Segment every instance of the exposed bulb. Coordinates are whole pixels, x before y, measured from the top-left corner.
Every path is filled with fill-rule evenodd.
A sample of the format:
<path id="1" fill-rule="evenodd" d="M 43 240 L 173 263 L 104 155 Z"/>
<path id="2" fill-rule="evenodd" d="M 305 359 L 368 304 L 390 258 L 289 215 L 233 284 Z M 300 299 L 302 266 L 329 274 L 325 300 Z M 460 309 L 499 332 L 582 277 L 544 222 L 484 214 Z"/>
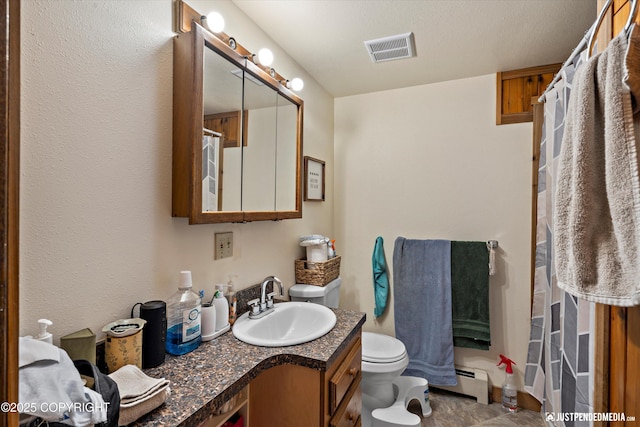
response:
<path id="1" fill-rule="evenodd" d="M 266 66 L 270 66 L 273 62 L 274 58 L 273 54 L 270 50 L 266 48 L 263 48 L 259 50 L 257 57 L 260 64 Z"/>
<path id="2" fill-rule="evenodd" d="M 291 80 L 290 85 L 291 89 L 295 91 L 300 91 L 304 87 L 304 83 L 302 79 L 296 77 Z"/>
<path id="3" fill-rule="evenodd" d="M 219 12 L 211 11 L 206 17 L 206 22 L 207 26 L 211 31 L 215 33 L 219 33 L 224 30 L 225 22 L 223 17 Z"/>

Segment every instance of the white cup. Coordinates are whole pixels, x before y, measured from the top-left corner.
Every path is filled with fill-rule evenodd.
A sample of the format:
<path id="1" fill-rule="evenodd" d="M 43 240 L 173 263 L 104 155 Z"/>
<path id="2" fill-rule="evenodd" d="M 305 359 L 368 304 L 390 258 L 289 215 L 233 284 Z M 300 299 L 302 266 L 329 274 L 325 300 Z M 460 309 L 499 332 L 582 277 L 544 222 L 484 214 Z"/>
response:
<path id="1" fill-rule="evenodd" d="M 201 306 L 201 320 L 202 332 L 201 337 L 203 342 L 212 340 L 214 338 L 216 326 L 216 311 L 215 306 L 209 305 L 209 302 Z"/>

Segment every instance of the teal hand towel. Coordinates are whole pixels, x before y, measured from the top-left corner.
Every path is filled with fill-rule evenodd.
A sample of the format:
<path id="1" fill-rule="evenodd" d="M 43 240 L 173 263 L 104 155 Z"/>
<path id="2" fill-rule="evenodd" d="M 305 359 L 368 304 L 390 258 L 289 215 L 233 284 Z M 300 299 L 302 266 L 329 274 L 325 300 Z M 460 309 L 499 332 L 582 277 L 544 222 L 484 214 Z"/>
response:
<path id="1" fill-rule="evenodd" d="M 454 346 L 461 347 L 489 350 L 490 342 L 489 301 L 489 268 L 488 264 L 489 258 L 486 242 L 469 242 L 451 241 L 451 289 L 453 334 Z"/>
<path id="2" fill-rule="evenodd" d="M 372 257 L 373 279 L 375 302 L 374 316 L 377 318 L 383 314 L 386 308 L 389 290 L 389 282 L 387 272 L 387 268 L 384 251 L 383 238 L 379 236 L 376 240 Z"/>

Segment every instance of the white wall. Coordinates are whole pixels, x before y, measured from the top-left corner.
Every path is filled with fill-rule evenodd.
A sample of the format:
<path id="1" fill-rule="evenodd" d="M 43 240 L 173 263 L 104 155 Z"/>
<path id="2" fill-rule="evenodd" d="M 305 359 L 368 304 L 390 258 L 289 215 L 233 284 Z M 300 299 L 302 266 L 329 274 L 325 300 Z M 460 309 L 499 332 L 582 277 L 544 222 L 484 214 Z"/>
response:
<path id="1" fill-rule="evenodd" d="M 100 335 L 101 327 L 114 320 L 128 317 L 134 302 L 168 298 L 174 292 L 180 270 L 192 269 L 195 289 L 203 288 L 210 296 L 215 283 L 226 282 L 230 274 L 238 274 L 237 285 L 241 289 L 273 274 L 280 276 L 288 287 L 294 281 L 294 260 L 304 254 L 298 243 L 299 236 L 314 233 L 331 234 L 333 227 L 333 201 L 303 205 L 304 219 L 243 224 L 189 225 L 186 218 L 171 218 L 172 76 L 173 1 L 85 1 L 79 2 L 30 0 L 22 3 L 22 42 L 20 270 L 20 334 L 36 334 L 38 318 L 47 317 L 53 321 L 54 343 L 60 336 L 87 327 Z M 243 14 L 230 1 L 202 2 L 208 7 L 216 6 L 227 19 L 227 30 L 248 49 L 256 51 L 265 44 L 275 52 L 275 66 L 285 77 L 301 76 L 306 84 L 300 95 L 305 101 L 304 152 L 327 160 L 333 157 L 333 99 Z M 234 257 L 214 261 L 214 232 L 234 231 Z M 330 172 L 327 185 L 333 185 Z"/>
<path id="2" fill-rule="evenodd" d="M 487 351 L 455 348 L 455 364 L 487 369 L 493 384 L 501 386 L 505 374 L 495 367 L 499 353 L 507 354 L 516 361 L 519 378 L 519 389 L 523 389 L 522 375 L 526 360 L 530 313 L 530 275 L 531 123 L 495 126 L 495 74 L 480 77 L 335 99 L 335 207 L 337 250 L 342 256 L 342 272 L 341 306 L 367 312 L 365 330 L 394 334 L 393 296 L 389 300 L 387 312 L 375 321 L 371 258 L 376 237 L 383 236 L 391 283 L 394 240 L 399 236 L 422 239 L 477 240 L 498 240 L 497 273 L 490 281 L 491 349 Z"/>

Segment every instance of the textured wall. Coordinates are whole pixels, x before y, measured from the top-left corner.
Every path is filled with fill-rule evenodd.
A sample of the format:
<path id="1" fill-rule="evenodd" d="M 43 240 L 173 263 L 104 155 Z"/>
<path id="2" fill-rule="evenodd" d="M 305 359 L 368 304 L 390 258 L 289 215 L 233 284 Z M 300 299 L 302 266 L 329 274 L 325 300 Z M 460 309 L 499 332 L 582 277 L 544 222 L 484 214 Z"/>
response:
<path id="1" fill-rule="evenodd" d="M 210 296 L 215 283 L 226 282 L 230 274 L 238 274 L 237 285 L 241 289 L 271 274 L 279 275 L 289 287 L 294 279 L 294 259 L 304 253 L 297 244 L 299 235 L 332 232 L 332 200 L 304 209 L 305 219 L 245 224 L 189 225 L 186 218 L 171 218 L 172 49 L 172 1 L 31 1 L 22 2 L 22 153 L 21 174 L 20 307 L 21 335 L 36 334 L 38 318 L 47 317 L 53 321 L 54 343 L 63 335 L 89 326 L 97 334 L 106 323 L 128 316 L 134 302 L 168 298 L 174 292 L 180 270 L 191 269 L 196 289 L 205 289 Z M 283 75 L 302 75 L 306 84 L 300 95 L 305 101 L 305 151 L 329 160 L 333 151 L 333 101 L 325 92 L 228 1 L 216 1 L 216 5 L 227 18 L 228 29 L 246 47 L 256 50 L 264 44 L 274 49 L 276 65 Z M 214 232 L 234 231 L 234 257 L 214 262 Z"/>
<path id="2" fill-rule="evenodd" d="M 384 237 L 387 261 L 392 270 L 394 239 L 399 236 L 420 239 L 477 240 L 498 240 L 497 274 L 491 278 L 490 303 L 492 345 L 489 351 L 455 348 L 455 363 L 487 370 L 494 385 L 502 385 L 504 374 L 495 367 L 499 353 L 505 353 L 516 361 L 520 387 L 526 358 L 530 313 L 530 271 L 531 123 L 495 126 L 495 75 L 480 77 L 335 99 L 335 176 L 336 232 L 338 249 L 343 256 L 341 305 L 367 312 L 365 330 L 394 334 L 393 297 L 389 302 L 387 313 L 374 321 L 371 257 L 376 237 Z"/>

